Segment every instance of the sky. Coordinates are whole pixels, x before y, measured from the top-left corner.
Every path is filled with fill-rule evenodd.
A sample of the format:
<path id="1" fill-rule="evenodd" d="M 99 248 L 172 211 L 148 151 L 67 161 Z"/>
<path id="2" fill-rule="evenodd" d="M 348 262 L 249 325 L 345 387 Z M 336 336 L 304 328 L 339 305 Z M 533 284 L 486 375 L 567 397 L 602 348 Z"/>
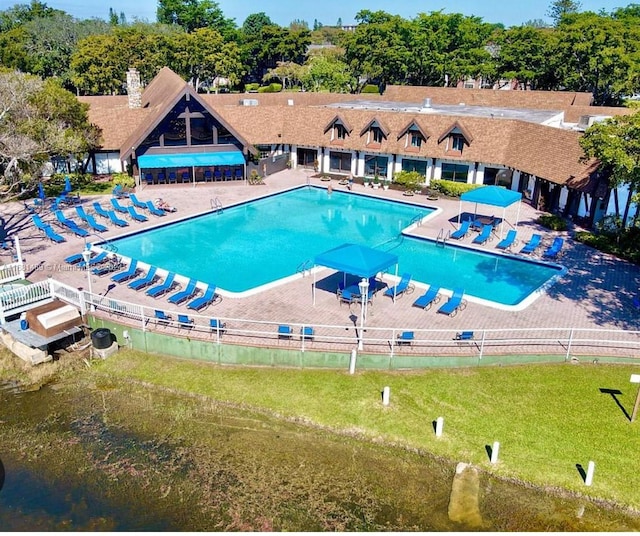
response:
<path id="1" fill-rule="evenodd" d="M 226 17 L 234 19 L 237 25 L 241 26 L 248 15 L 264 11 L 272 21 L 282 26 L 288 26 L 292 20 L 305 20 L 312 28 L 315 19 L 324 25 L 335 25 L 340 18 L 344 26 L 355 23 L 355 14 L 364 9 L 375 11 L 381 10 L 410 19 L 418 14 L 441 10 L 445 13 L 461 13 L 468 16 L 477 16 L 489 23 L 502 23 L 506 26 L 517 26 L 529 20 L 540 19 L 550 22 L 546 14 L 552 0 L 459 0 L 455 2 L 439 0 L 323 0 L 319 2 L 308 0 L 261 0 L 257 2 L 234 0 L 217 0 L 218 4 Z M 124 12 L 129 22 L 135 18 L 153 23 L 156 19 L 157 0 L 42 0 L 47 6 L 62 10 L 79 19 L 98 18 L 107 19 L 110 6 L 117 13 Z M 619 7 L 626 7 L 635 0 L 580 0 L 582 11 L 601 11 L 610 12 Z M 0 10 L 5 10 L 17 4 L 29 4 L 31 0 L 0 0 Z"/>

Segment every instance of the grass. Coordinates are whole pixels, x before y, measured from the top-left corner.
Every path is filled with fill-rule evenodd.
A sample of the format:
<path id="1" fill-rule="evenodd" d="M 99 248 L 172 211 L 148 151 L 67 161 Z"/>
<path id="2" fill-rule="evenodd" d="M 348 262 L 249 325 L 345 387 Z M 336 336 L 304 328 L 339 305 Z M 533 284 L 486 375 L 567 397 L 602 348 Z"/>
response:
<path id="1" fill-rule="evenodd" d="M 638 370 L 632 366 L 577 364 L 473 368 L 402 373 L 370 371 L 350 375 L 345 371 L 250 368 L 230 368 L 122 350 L 117 355 L 91 368 L 106 383 L 109 376 L 120 379 L 130 379 L 207 397 L 235 405 L 262 409 L 269 413 L 369 439 L 429 452 L 456 461 L 470 462 L 497 475 L 545 487 L 559 488 L 640 509 L 640 463 L 636 455 L 640 446 L 639 425 L 629 420 L 637 393 L 636 386 L 629 383 L 630 374 Z M 592 487 L 585 486 L 579 471 L 592 460 L 596 468 Z M 500 442 L 499 462 L 492 466 L 485 450 L 496 441 Z M 433 423 L 438 417 L 444 417 L 444 432 L 441 438 L 435 438 Z M 390 406 L 382 407 L 381 392 L 386 385 L 391 388 Z"/>

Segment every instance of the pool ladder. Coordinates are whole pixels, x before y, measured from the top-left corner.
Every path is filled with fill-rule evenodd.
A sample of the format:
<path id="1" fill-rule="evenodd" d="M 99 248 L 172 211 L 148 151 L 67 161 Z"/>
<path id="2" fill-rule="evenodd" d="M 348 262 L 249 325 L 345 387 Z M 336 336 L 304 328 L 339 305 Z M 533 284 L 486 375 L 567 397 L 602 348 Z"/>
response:
<path id="1" fill-rule="evenodd" d="M 450 238 L 450 231 L 445 232 L 443 228 L 441 228 L 437 237 L 436 241 L 436 245 L 439 245 L 443 247 L 446 245 L 446 241 Z"/>
<path id="2" fill-rule="evenodd" d="M 410 223 L 412 224 L 416 224 L 417 222 L 417 226 L 421 226 L 422 224 L 422 220 L 424 216 L 421 214 L 419 214 L 412 218 L 412 219 Z"/>
<path id="3" fill-rule="evenodd" d="M 223 207 L 221 202 L 217 196 L 215 199 L 211 199 L 211 209 L 217 213 L 222 213 L 223 211 Z"/>
<path id="4" fill-rule="evenodd" d="M 309 274 L 311 269 L 312 264 L 311 260 L 306 260 L 301 263 L 297 266 L 296 273 L 302 273 L 303 277 L 306 277 L 306 273 L 308 270 Z"/>

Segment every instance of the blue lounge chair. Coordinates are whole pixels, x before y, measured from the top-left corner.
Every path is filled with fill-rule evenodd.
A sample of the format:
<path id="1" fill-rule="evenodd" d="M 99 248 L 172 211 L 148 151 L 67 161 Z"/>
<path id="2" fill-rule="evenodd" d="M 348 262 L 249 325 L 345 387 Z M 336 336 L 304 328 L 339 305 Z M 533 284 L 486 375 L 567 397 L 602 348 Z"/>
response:
<path id="1" fill-rule="evenodd" d="M 100 203 L 96 201 L 92 204 L 93 208 L 97 215 L 98 215 L 106 219 L 109 219 L 109 211 L 105 210 L 101 205 Z"/>
<path id="2" fill-rule="evenodd" d="M 105 232 L 109 229 L 105 226 L 96 222 L 95 218 L 91 215 L 85 212 L 84 207 L 80 206 L 75 207 L 79 218 L 86 222 L 92 230 L 99 232 Z"/>
<path id="3" fill-rule="evenodd" d="M 141 214 L 137 212 L 136 211 L 134 206 L 129 206 L 128 205 L 127 210 L 132 219 L 138 222 L 144 222 L 148 221 L 148 218 L 144 215 Z"/>
<path id="4" fill-rule="evenodd" d="M 150 173 L 146 173 L 144 179 L 147 185 L 153 185 L 154 179 L 153 180 L 153 175 Z"/>
<path id="5" fill-rule="evenodd" d="M 108 211 L 107 213 L 108 217 L 112 223 L 119 227 L 125 227 L 129 225 L 128 222 L 120 218 L 116 215 L 114 211 Z"/>
<path id="6" fill-rule="evenodd" d="M 130 193 L 129 198 L 132 203 L 134 207 L 145 210 L 149 209 L 146 203 L 139 200 L 135 194 L 136 193 Z"/>
<path id="7" fill-rule="evenodd" d="M 401 278 L 400 282 L 395 286 L 387 289 L 384 294 L 385 296 L 389 296 L 395 299 L 397 297 L 405 293 L 409 293 L 414 290 L 414 286 L 411 282 L 411 277 L 412 277 L 410 273 L 404 273 Z"/>
<path id="8" fill-rule="evenodd" d="M 169 184 L 176 183 L 177 179 L 176 173 L 172 171 L 173 172 L 169 172 L 168 179 Z"/>
<path id="9" fill-rule="evenodd" d="M 154 313 L 154 318 L 156 319 L 157 323 L 166 325 L 170 323 L 172 319 L 172 317 L 161 310 L 155 310 Z"/>
<path id="10" fill-rule="evenodd" d="M 465 237 L 468 233 L 470 229 L 471 224 L 471 220 L 464 220 L 461 225 L 459 229 L 450 234 L 450 238 L 456 239 L 460 239 Z"/>
<path id="11" fill-rule="evenodd" d="M 64 226 L 70 230 L 76 235 L 81 237 L 85 237 L 89 235 L 88 231 L 79 227 L 77 223 L 73 220 L 66 218 L 60 210 L 56 210 L 54 213 L 58 221 Z"/>
<path id="12" fill-rule="evenodd" d="M 195 296 L 198 291 L 197 286 L 196 288 L 197 283 L 194 279 L 190 279 L 185 289 L 174 294 L 169 297 L 168 301 L 173 304 L 179 304 Z"/>
<path id="13" fill-rule="evenodd" d="M 49 224 L 44 223 L 40 216 L 33 214 L 32 213 L 31 217 L 34 224 L 39 230 L 45 231 L 46 228 L 49 227 Z"/>
<path id="14" fill-rule="evenodd" d="M 69 264 L 76 264 L 83 260 L 84 258 L 82 253 L 76 253 L 65 258 L 64 261 L 65 262 Z"/>
<path id="15" fill-rule="evenodd" d="M 493 226 L 489 224 L 484 224 L 480 233 L 473 239 L 472 243 L 477 244 L 485 244 L 491 237 L 493 230 Z"/>
<path id="16" fill-rule="evenodd" d="M 187 308 L 199 311 L 205 308 L 216 300 L 217 296 L 215 292 L 217 286 L 208 286 L 204 294 L 197 298 L 187 304 Z"/>
<path id="17" fill-rule="evenodd" d="M 155 266 L 151 266 L 145 276 L 141 278 L 130 281 L 127 286 L 134 290 L 140 290 L 154 283 L 157 279 L 157 274 L 156 276 L 157 269 Z"/>
<path id="18" fill-rule="evenodd" d="M 122 185 L 118 184 L 116 185 L 115 185 L 112 191 L 112 195 L 115 197 L 120 199 L 129 197 L 130 194 L 124 189 Z"/>
<path id="19" fill-rule="evenodd" d="M 208 169 L 204 171 L 204 173 L 203 178 L 205 182 L 212 181 L 213 181 L 213 178 L 212 173 L 210 169 Z"/>
<path id="20" fill-rule="evenodd" d="M 428 310 L 434 303 L 438 303 L 440 301 L 439 286 L 431 285 L 427 291 L 413 302 L 413 306 L 419 307 L 425 309 L 423 310 Z"/>
<path id="21" fill-rule="evenodd" d="M 118 198 L 111 198 L 110 201 L 115 211 L 125 214 L 128 214 L 128 207 L 127 207 L 120 205 Z"/>
<path id="22" fill-rule="evenodd" d="M 225 331 L 226 327 L 226 324 L 222 322 L 215 318 L 211 318 L 213 319 L 210 319 L 210 328 L 212 332 L 217 332 L 221 333 Z"/>
<path id="23" fill-rule="evenodd" d="M 506 250 L 510 249 L 516 242 L 517 235 L 517 231 L 513 229 L 510 229 L 507 234 L 505 238 L 501 240 L 497 245 L 496 243 L 496 248 Z"/>
<path id="24" fill-rule="evenodd" d="M 279 325 L 278 328 L 278 338 L 289 339 L 291 339 L 293 332 L 291 326 L 287 325 Z"/>
<path id="25" fill-rule="evenodd" d="M 529 241 L 520 251 L 520 253 L 527 254 L 533 253 L 541 244 L 542 236 L 539 234 L 534 233 Z"/>
<path id="26" fill-rule="evenodd" d="M 44 230 L 46 237 L 54 242 L 59 243 L 65 242 L 66 240 L 65 238 L 54 231 L 54 230 L 51 226 L 47 225 L 47 226 Z"/>
<path id="27" fill-rule="evenodd" d="M 132 259 L 128 269 L 113 275 L 111 278 L 112 281 L 119 283 L 127 281 L 136 277 L 139 272 L 137 265 L 137 260 Z"/>
<path id="28" fill-rule="evenodd" d="M 179 314 L 177 318 L 178 326 L 178 328 L 181 328 L 190 329 L 194 327 L 194 320 L 183 314 Z"/>
<path id="29" fill-rule="evenodd" d="M 157 180 L 158 184 L 166 184 L 166 177 L 164 172 L 159 172 L 157 175 Z"/>
<path id="30" fill-rule="evenodd" d="M 145 293 L 149 296 L 156 298 L 172 290 L 177 284 L 175 281 L 175 272 L 169 272 L 166 277 L 163 283 L 160 284 L 147 289 Z"/>
<path id="31" fill-rule="evenodd" d="M 546 258 L 556 258 L 561 251 L 564 243 L 564 239 L 560 237 L 555 237 L 551 246 L 544 252 L 542 256 Z"/>
<path id="32" fill-rule="evenodd" d="M 464 291 L 461 289 L 454 289 L 453 293 L 449 300 L 441 306 L 438 310 L 439 313 L 447 314 L 450 316 L 455 316 L 459 310 L 465 309 L 466 305 L 466 300 L 464 300 Z"/>
<path id="33" fill-rule="evenodd" d="M 161 210 L 156 207 L 155 206 L 151 200 L 146 202 L 147 208 L 152 215 L 160 217 L 167 215 L 166 214 L 165 210 Z"/>
<path id="34" fill-rule="evenodd" d="M 301 339 L 312 341 L 314 337 L 314 331 L 313 327 L 309 326 L 303 326 L 305 327 L 301 327 L 300 332 Z"/>
<path id="35" fill-rule="evenodd" d="M 188 172 L 183 172 L 181 175 L 181 179 L 182 183 L 187 183 L 192 181 Z"/>
<path id="36" fill-rule="evenodd" d="M 411 345 L 414 340 L 414 332 L 412 331 L 405 331 L 401 333 L 396 337 L 396 344 L 399 345 Z"/>
<path id="37" fill-rule="evenodd" d="M 89 259 L 89 267 L 94 266 L 106 261 L 108 258 L 108 254 L 106 251 L 102 251 Z M 83 258 L 77 265 L 79 268 L 86 269 L 86 264 Z"/>
<path id="38" fill-rule="evenodd" d="M 39 204 L 43 206 L 45 206 L 44 205 L 46 201 L 46 196 L 44 188 L 42 183 L 38 183 L 38 198 L 40 202 Z"/>

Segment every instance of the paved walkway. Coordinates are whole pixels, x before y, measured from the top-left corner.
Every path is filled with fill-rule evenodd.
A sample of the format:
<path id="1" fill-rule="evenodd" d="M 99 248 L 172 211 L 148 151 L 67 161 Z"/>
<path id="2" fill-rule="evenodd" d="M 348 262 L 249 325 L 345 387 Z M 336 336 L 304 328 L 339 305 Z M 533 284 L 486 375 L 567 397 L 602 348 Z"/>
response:
<path id="1" fill-rule="evenodd" d="M 367 326 L 403 329 L 442 329 L 451 331 L 514 328 L 551 328 L 565 330 L 572 328 L 638 330 L 638 312 L 631 303 L 640 281 L 640 268 L 567 239 L 560 262 L 569 269 L 566 275 L 524 310 L 515 312 L 503 311 L 471 302 L 466 308 L 454 317 L 436 313 L 436 307 L 426 312 L 410 305 L 421 292 L 418 288 L 412 295 L 400 297 L 394 305 L 390 298 L 377 295 L 367 315 Z M 202 314 L 230 319 L 250 319 L 287 323 L 303 323 L 316 326 L 327 325 L 357 325 L 361 306 L 340 305 L 334 293 L 318 291 L 314 307 L 311 298 L 312 277 L 305 277 L 250 297 L 239 299 L 226 297 L 206 309 Z M 211 210 L 211 199 L 219 198 L 225 208 L 235 203 L 310 182 L 326 188 L 328 184 L 302 170 L 287 170 L 267 178 L 264 185 L 249 185 L 235 182 L 188 185 L 159 185 L 138 187 L 137 196 L 143 200 L 161 197 L 177 208 L 177 212 L 162 218 L 162 223 Z M 64 258 L 83 249 L 85 240 L 64 231 L 67 243 L 55 245 L 44 239 L 34 226 L 23 205 L 11 204 L 3 207 L 2 222 L 9 235 L 18 234 L 27 268 L 28 278 L 32 281 L 43 280 L 49 276 L 78 288 L 87 286 L 86 272 L 71 268 L 64 263 Z M 440 199 L 432 201 L 421 195 L 406 198 L 400 191 L 366 188 L 356 184 L 353 191 L 442 208 L 441 214 L 416 230 L 416 234 L 435 238 L 441 229 L 454 229 L 460 204 L 458 200 Z M 130 302 L 187 313 L 186 307 L 168 307 L 167 299 L 155 300 L 121 285 L 114 285 L 108 278 L 92 277 L 93 292 Z M 535 231 L 543 233 L 546 245 L 558 234 L 538 227 L 535 222 L 539 213 L 523 202 L 519 216 L 518 235 L 525 238 Z M 136 230 L 156 224 L 161 220 L 152 218 L 148 223 L 129 223 Z M 103 237 L 110 238 L 122 234 L 122 230 L 111 228 Z M 43 218 L 57 227 L 52 214 L 43 213 Z M 330 183 L 335 191 L 346 188 L 334 180 Z M 96 198 L 82 198 L 83 204 L 88 208 Z M 485 245 L 488 250 L 495 250 L 495 240 Z M 10 260 L 6 251 L 0 259 L 4 263 Z M 332 272 L 326 269 L 318 278 L 330 276 Z M 460 241 L 471 247 L 471 236 Z M 507 220 L 513 219 L 510 208 L 507 212 Z M 75 211 L 69 210 L 67 215 L 75 217 Z M 354 331 L 344 337 L 356 336 Z"/>

